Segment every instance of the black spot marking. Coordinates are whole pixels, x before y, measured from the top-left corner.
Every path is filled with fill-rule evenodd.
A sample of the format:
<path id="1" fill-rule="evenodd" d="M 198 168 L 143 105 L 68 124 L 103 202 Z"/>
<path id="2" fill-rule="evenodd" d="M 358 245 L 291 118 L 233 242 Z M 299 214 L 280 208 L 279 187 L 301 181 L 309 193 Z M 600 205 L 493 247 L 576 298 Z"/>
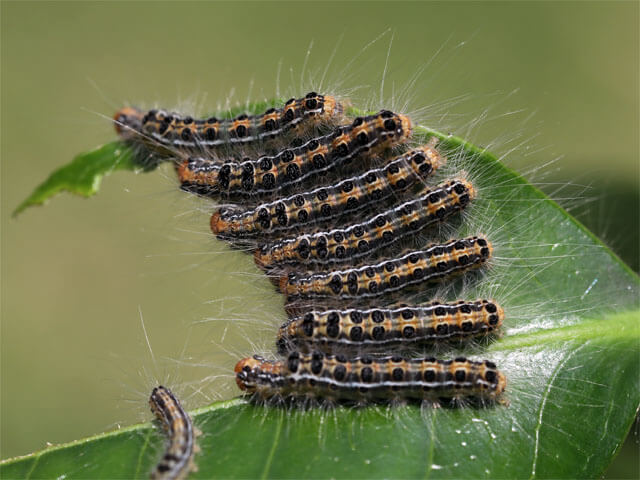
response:
<path id="1" fill-rule="evenodd" d="M 370 367 L 363 367 L 361 371 L 361 378 L 364 383 L 368 383 L 372 381 L 373 379 L 374 373 L 372 368 Z"/>
<path id="2" fill-rule="evenodd" d="M 303 320 L 302 325 L 302 329 L 305 336 L 310 337 L 312 336 L 314 328 L 313 318 L 313 314 L 307 314 Z"/>
<path id="3" fill-rule="evenodd" d="M 290 150 L 284 150 L 279 156 L 281 161 L 284 163 L 288 163 L 292 161 L 295 157 L 294 153 Z"/>
<path id="4" fill-rule="evenodd" d="M 289 181 L 293 181 L 297 179 L 300 175 L 300 169 L 298 165 L 296 164 L 291 164 L 287 166 L 286 171 L 286 176 Z"/>
<path id="5" fill-rule="evenodd" d="M 340 332 L 340 328 L 338 324 L 329 324 L 327 327 L 326 332 L 327 330 L 327 335 L 332 338 L 336 338 L 339 334 Z"/>
<path id="6" fill-rule="evenodd" d="M 333 376 L 336 381 L 342 381 L 345 379 L 346 375 L 346 369 L 344 365 L 336 365 L 333 371 Z"/>
<path id="7" fill-rule="evenodd" d="M 334 294 L 338 294 L 341 292 L 342 288 L 342 280 L 340 276 L 341 275 L 334 275 L 331 280 L 329 284 L 329 286 L 334 293 Z"/>
<path id="8" fill-rule="evenodd" d="M 259 164 L 260 168 L 264 171 L 268 171 L 269 170 L 273 167 L 273 163 L 271 159 L 268 157 L 263 157 L 259 162 Z"/>
<path id="9" fill-rule="evenodd" d="M 287 362 L 287 367 L 291 373 L 296 373 L 299 367 L 299 353 L 297 352 L 292 352 L 289 356 Z"/>
<path id="10" fill-rule="evenodd" d="M 266 173 L 262 178 L 262 184 L 265 189 L 269 190 L 275 187 L 276 182 L 275 177 L 272 173 Z"/>
<path id="11" fill-rule="evenodd" d="M 372 335 L 373 339 L 378 340 L 382 340 L 384 337 L 385 332 L 385 328 L 382 326 L 377 326 L 372 329 Z"/>
<path id="12" fill-rule="evenodd" d="M 388 131 L 392 131 L 396 129 L 396 123 L 394 120 L 390 119 L 384 121 L 384 128 Z"/>
<path id="13" fill-rule="evenodd" d="M 402 310 L 401 314 L 402 318 L 407 320 L 412 318 L 414 317 L 414 313 L 413 311 L 409 309 L 404 309 L 406 310 Z"/>
<path id="14" fill-rule="evenodd" d="M 351 328 L 350 333 L 350 339 L 353 341 L 361 341 L 363 337 L 363 331 L 362 327 L 356 326 Z"/>
<path id="15" fill-rule="evenodd" d="M 415 336 L 416 332 L 415 328 L 412 326 L 405 326 L 402 331 L 404 337 L 407 338 L 412 338 Z"/>
<path id="16" fill-rule="evenodd" d="M 311 362 L 311 370 L 313 374 L 318 375 L 322 371 L 324 355 L 323 354 L 318 352 L 314 352 L 312 355 Z"/>

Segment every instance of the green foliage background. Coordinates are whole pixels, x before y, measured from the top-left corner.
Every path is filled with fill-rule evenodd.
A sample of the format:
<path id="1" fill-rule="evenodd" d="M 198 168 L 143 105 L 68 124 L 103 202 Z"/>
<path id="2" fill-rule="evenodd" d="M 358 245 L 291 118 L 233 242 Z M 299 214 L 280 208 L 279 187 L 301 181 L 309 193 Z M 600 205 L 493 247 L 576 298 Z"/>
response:
<path id="1" fill-rule="evenodd" d="M 63 195 L 47 208 L 28 211 L 15 222 L 8 214 L 49 172 L 78 153 L 115 138 L 108 117 L 125 102 L 177 106 L 189 98 L 202 109 L 212 109 L 235 88 L 232 103 L 274 96 L 278 63 L 282 59 L 281 87 L 291 85 L 289 66 L 297 72 L 290 93 L 301 93 L 298 78 L 310 41 L 314 41 L 308 72 L 322 72 L 340 36 L 344 36 L 328 79 L 343 80 L 341 68 L 367 43 L 389 28 L 394 30 L 390 76 L 399 88 L 442 47 L 441 52 L 412 91 L 411 108 L 469 93 L 472 99 L 446 109 L 463 117 L 427 117 L 434 127 L 461 125 L 488 104 L 498 113 L 528 108 L 521 117 L 537 112 L 524 126 L 535 149 L 520 157 L 520 171 L 564 154 L 548 171 L 546 192 L 567 181 L 595 186 L 587 195 L 597 200 L 576 210 L 580 218 L 638 270 L 638 4 L 630 3 L 550 4 L 440 4 L 436 3 L 350 4 L 39 3 L 2 3 L 2 410 L 0 458 L 40 449 L 45 441 L 59 443 L 149 418 L 144 401 L 155 380 L 204 385 L 203 391 L 187 399 L 189 408 L 209 403 L 215 385 L 227 399 L 235 392 L 228 383 L 203 384 L 200 379 L 220 371 L 163 361 L 165 357 L 226 367 L 251 348 L 239 330 L 229 329 L 223 345 L 236 354 L 216 355 L 226 322 L 193 325 L 207 316 L 278 319 L 283 315 L 266 282 L 238 275 L 215 276 L 218 272 L 253 271 L 249 257 L 209 254 L 226 250 L 209 239 L 198 202 L 177 192 L 171 176 L 114 174 L 97 197 L 86 202 Z M 387 53 L 388 38 L 371 47 L 346 84 L 378 86 Z M 482 143 L 501 135 L 513 135 L 514 114 L 480 125 L 473 140 Z M 622 456 L 611 475 L 637 475 L 637 446 L 630 444 L 626 468 Z M 140 306 L 156 357 L 154 364 L 147 350 L 138 315 Z M 268 345 L 270 332 L 258 331 L 252 339 Z M 205 303 L 214 298 L 227 298 L 225 305 Z M 248 304 L 233 299 L 247 291 Z"/>

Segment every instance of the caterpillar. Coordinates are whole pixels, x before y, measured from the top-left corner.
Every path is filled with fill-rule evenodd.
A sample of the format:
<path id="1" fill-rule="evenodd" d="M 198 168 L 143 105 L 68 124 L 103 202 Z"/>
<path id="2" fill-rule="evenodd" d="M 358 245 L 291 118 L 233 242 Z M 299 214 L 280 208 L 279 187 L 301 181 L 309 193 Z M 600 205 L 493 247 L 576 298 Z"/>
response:
<path id="1" fill-rule="evenodd" d="M 289 354 L 285 361 L 269 361 L 257 356 L 240 360 L 235 366 L 236 382 L 240 389 L 261 399 L 294 399 L 317 398 L 332 401 L 369 402 L 411 399 L 416 400 L 426 400 L 476 398 L 489 401 L 496 400 L 506 389 L 506 378 L 491 361 L 475 361 L 460 357 L 453 360 L 439 360 L 433 357 L 413 359 L 398 356 L 388 356 L 377 358 L 362 356 L 349 359 L 341 355 L 326 355 L 321 352 L 301 353 L 296 351 Z"/>
<path id="2" fill-rule="evenodd" d="M 160 461 L 150 475 L 150 479 L 172 480 L 186 478 L 188 474 L 196 469 L 193 458 L 197 448 L 195 441 L 196 434 L 190 417 L 183 409 L 178 400 L 168 388 L 161 386 L 153 388 L 149 402 L 152 411 L 163 425 L 168 437 L 168 445 Z"/>
<path id="3" fill-rule="evenodd" d="M 182 189 L 203 195 L 246 198 L 272 196 L 276 193 L 280 193 L 314 175 L 319 175 L 335 167 L 348 164 L 355 158 L 364 154 L 370 155 L 404 142 L 411 134 L 411 122 L 408 117 L 385 110 L 373 115 L 356 118 L 351 125 L 339 127 L 331 134 L 312 139 L 301 146 L 285 149 L 274 155 L 264 155 L 256 159 L 247 159 L 241 162 L 230 161 L 223 164 L 206 158 L 192 157 L 179 164 L 177 169 Z"/>
<path id="4" fill-rule="evenodd" d="M 289 99 L 281 109 L 272 108 L 259 115 L 241 115 L 233 119 L 218 119 L 214 117 L 199 119 L 158 110 L 143 111 L 133 107 L 126 107 L 118 111 L 114 117 L 116 132 L 124 139 L 140 138 L 148 146 L 175 151 L 201 151 L 222 146 L 244 145 L 272 139 L 295 129 L 300 134 L 323 122 L 338 121 L 342 118 L 343 106 L 335 97 L 311 92 L 301 99 Z"/>
<path id="5" fill-rule="evenodd" d="M 292 195 L 247 210 L 221 209 L 211 216 L 211 229 L 219 238 L 240 238 L 284 232 L 296 228 L 306 227 L 315 223 L 331 221 L 335 224 L 337 219 L 343 215 L 352 214 L 379 202 L 394 194 L 402 192 L 431 175 L 445 161 L 436 149 L 437 138 L 433 137 L 428 144 L 411 150 L 397 157 L 382 168 L 374 168 L 362 174 L 342 180 L 334 185 L 318 187 L 310 191 Z"/>
<path id="6" fill-rule="evenodd" d="M 254 251 L 254 258 L 257 265 L 266 270 L 282 264 L 322 264 L 352 262 L 356 259 L 371 255 L 410 234 L 416 233 L 430 225 L 442 221 L 466 207 L 475 195 L 474 187 L 467 181 L 455 179 L 433 188 L 424 189 L 418 198 L 403 203 L 367 219 L 344 227 L 291 237 L 264 244 Z"/>
<path id="7" fill-rule="evenodd" d="M 464 340 L 487 336 L 500 328 L 504 318 L 504 312 L 501 306 L 492 300 L 481 299 L 473 301 L 459 301 L 455 303 L 441 303 L 435 302 L 425 306 L 414 306 L 404 305 L 391 308 L 344 309 L 314 310 L 303 315 L 289 320 L 279 328 L 276 345 L 281 354 L 294 349 L 308 351 L 312 349 L 320 349 L 329 353 L 339 347 L 359 350 L 377 350 Z"/>
<path id="8" fill-rule="evenodd" d="M 313 272 L 292 272 L 280 278 L 279 289 L 290 301 L 298 297 L 312 297 L 357 298 L 374 297 L 402 289 L 413 284 L 441 281 L 483 265 L 488 261 L 492 253 L 491 244 L 483 237 L 474 236 L 431 246 L 424 250 L 411 251 L 397 258 L 381 260 L 376 263 L 346 268 L 341 270 Z"/>

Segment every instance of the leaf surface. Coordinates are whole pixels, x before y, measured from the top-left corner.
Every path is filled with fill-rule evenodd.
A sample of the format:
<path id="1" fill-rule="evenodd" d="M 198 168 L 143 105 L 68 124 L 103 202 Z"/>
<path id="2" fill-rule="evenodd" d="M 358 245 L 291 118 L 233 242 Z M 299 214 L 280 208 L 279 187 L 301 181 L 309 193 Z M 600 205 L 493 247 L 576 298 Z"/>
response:
<path id="1" fill-rule="evenodd" d="M 30 207 L 43 204 L 50 198 L 63 191 L 86 197 L 90 197 L 98 192 L 103 177 L 108 175 L 115 171 L 122 170 L 139 171 L 142 167 L 136 163 L 132 150 L 121 142 L 116 141 L 100 147 L 90 152 L 78 155 L 68 164 L 56 170 L 25 199 L 13 212 L 13 217 Z"/>

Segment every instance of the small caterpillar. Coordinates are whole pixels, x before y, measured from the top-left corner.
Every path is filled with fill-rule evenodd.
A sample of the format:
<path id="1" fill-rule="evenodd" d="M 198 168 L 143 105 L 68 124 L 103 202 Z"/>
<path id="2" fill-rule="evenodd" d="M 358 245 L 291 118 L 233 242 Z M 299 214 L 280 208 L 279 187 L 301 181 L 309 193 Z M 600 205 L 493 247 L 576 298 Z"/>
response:
<path id="1" fill-rule="evenodd" d="M 334 97 L 311 92 L 303 98 L 287 100 L 283 108 L 278 109 L 272 108 L 260 115 L 241 115 L 233 119 L 219 119 L 212 117 L 205 119 L 194 119 L 188 116 L 183 117 L 160 110 L 150 110 L 146 112 L 132 107 L 126 107 L 118 111 L 114 117 L 117 133 L 124 139 L 131 139 L 140 136 L 142 141 L 153 146 L 176 151 L 194 150 L 200 151 L 221 146 L 243 145 L 271 139 L 295 129 L 300 133 L 322 122 L 338 120 L 342 117 L 343 107 Z"/>
<path id="2" fill-rule="evenodd" d="M 278 350 L 282 354 L 293 349 L 319 349 L 330 352 L 337 347 L 351 348 L 355 350 L 393 348 L 455 341 L 487 336 L 501 327 L 504 317 L 504 311 L 496 302 L 482 299 L 474 301 L 460 301 L 456 303 L 434 303 L 424 306 L 412 306 L 404 305 L 391 308 L 346 309 L 338 310 L 315 310 L 288 321 L 280 327 L 277 339 Z"/>
<path id="3" fill-rule="evenodd" d="M 178 400 L 169 389 L 162 386 L 153 388 L 149 402 L 152 411 L 163 425 L 168 437 L 168 445 L 160 461 L 150 475 L 150 479 L 172 480 L 186 478 L 190 471 L 195 471 L 196 467 L 193 461 L 193 457 L 197 449 L 195 441 L 196 434 L 189 416 L 183 409 Z"/>
<path id="4" fill-rule="evenodd" d="M 233 197 L 262 196 L 271 196 L 303 181 L 313 175 L 318 175 L 336 166 L 348 164 L 359 155 L 376 153 L 405 141 L 411 135 L 411 122 L 408 117 L 385 110 L 374 115 L 356 118 L 351 125 L 339 127 L 331 134 L 313 139 L 298 147 L 283 150 L 275 155 L 264 155 L 254 160 L 250 159 L 241 162 L 231 161 L 223 164 L 204 158 L 190 158 L 182 162 L 177 168 L 179 178 L 184 190 L 205 195 Z"/>
<path id="5" fill-rule="evenodd" d="M 396 193 L 404 191 L 429 176 L 443 163 L 443 159 L 436 149 L 437 140 L 434 136 L 429 144 L 413 149 L 394 159 L 383 168 L 374 168 L 360 175 L 345 179 L 334 185 L 319 187 L 310 191 L 293 195 L 246 210 L 221 209 L 211 217 L 211 230 L 221 238 L 240 238 L 285 231 L 335 219 L 342 215 L 355 213 Z"/>
<path id="6" fill-rule="evenodd" d="M 465 208 L 475 195 L 474 187 L 468 182 L 456 179 L 433 188 L 425 189 L 418 198 L 408 201 L 360 222 L 345 227 L 305 234 L 264 244 L 253 253 L 257 265 L 266 270 L 282 264 L 319 264 L 351 262 L 356 259 L 371 255 L 410 234 L 416 233 L 430 225 L 442 221 L 457 212 Z"/>
<path id="7" fill-rule="evenodd" d="M 285 361 L 269 361 L 257 356 L 240 360 L 235 366 L 236 382 L 240 389 L 263 399 L 287 399 L 321 398 L 338 401 L 367 402 L 401 400 L 407 399 L 436 401 L 441 398 L 457 399 L 470 398 L 492 401 L 497 399 L 505 390 L 506 378 L 491 361 L 475 361 L 460 357 L 453 360 L 439 360 L 435 358 L 410 359 L 399 356 L 372 358 L 364 356 L 348 359 L 341 355 L 326 355 L 320 352 L 306 353 L 292 352 Z"/>
<path id="8" fill-rule="evenodd" d="M 413 284 L 446 280 L 453 276 L 481 266 L 487 262 L 492 253 L 492 247 L 485 238 L 474 236 L 449 242 L 445 244 L 433 245 L 425 250 L 411 251 L 398 258 L 382 260 L 376 263 L 347 268 L 342 270 L 298 273 L 292 272 L 280 278 L 279 288 L 290 300 L 299 297 L 315 297 L 356 298 L 373 297 L 399 290 Z"/>

